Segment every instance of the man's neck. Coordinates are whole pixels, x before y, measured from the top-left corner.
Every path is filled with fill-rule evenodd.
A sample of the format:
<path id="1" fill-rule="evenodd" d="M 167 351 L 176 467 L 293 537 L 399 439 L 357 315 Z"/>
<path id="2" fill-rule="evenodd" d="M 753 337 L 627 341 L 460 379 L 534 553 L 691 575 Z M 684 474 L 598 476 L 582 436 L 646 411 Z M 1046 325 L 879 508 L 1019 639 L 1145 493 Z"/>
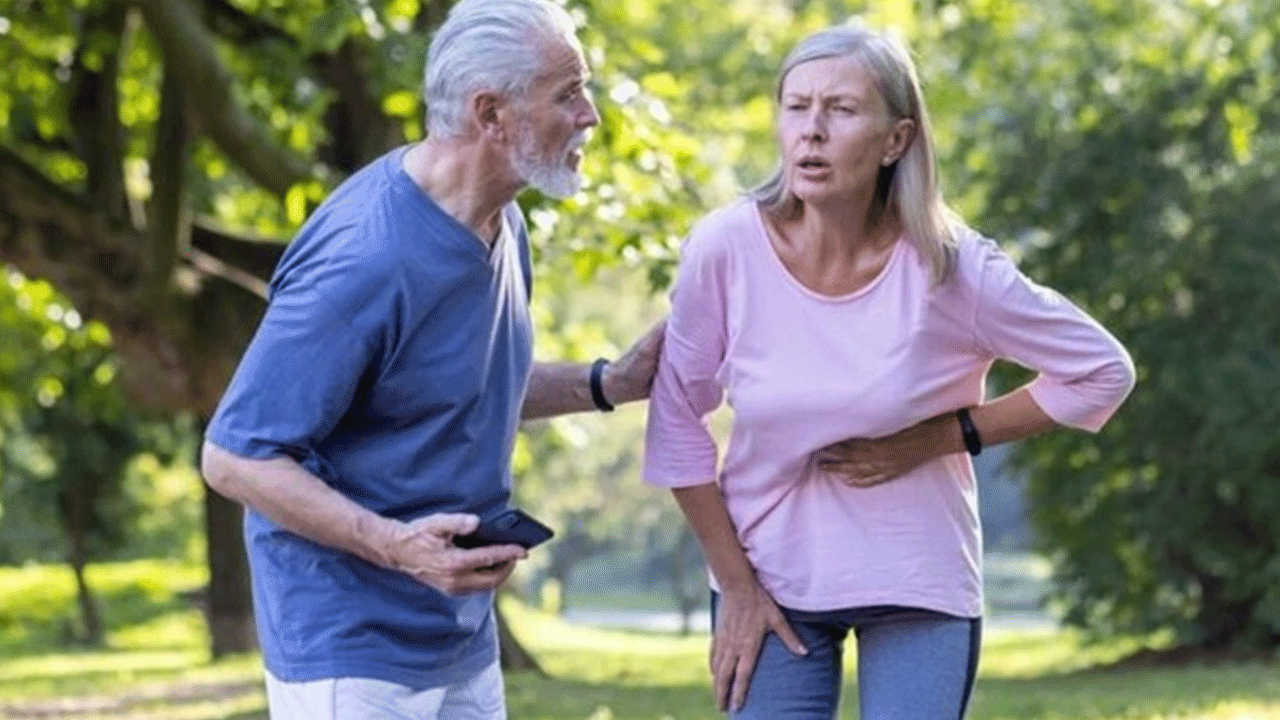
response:
<path id="1" fill-rule="evenodd" d="M 471 230 L 486 245 L 491 246 L 501 229 L 501 210 L 512 201 L 524 184 L 513 178 L 506 160 L 482 144 L 464 139 L 435 140 L 428 138 L 413 146 L 404 156 L 403 168 L 416 185 L 446 212 Z"/>

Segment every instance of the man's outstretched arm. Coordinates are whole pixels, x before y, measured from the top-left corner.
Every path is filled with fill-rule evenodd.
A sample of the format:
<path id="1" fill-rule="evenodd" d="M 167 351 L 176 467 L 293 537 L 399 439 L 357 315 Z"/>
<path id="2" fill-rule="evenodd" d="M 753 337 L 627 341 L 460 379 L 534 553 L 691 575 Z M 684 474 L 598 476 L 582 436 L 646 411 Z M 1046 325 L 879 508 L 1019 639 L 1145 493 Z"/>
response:
<path id="1" fill-rule="evenodd" d="M 522 419 L 536 419 L 576 412 L 600 409 L 593 397 L 590 380 L 592 363 L 539 362 L 534 364 L 521 414 Z M 606 402 L 612 406 L 648 398 L 659 357 L 665 326 L 665 318 L 653 326 L 643 335 L 618 359 L 605 365 L 600 374 L 600 389 Z"/>

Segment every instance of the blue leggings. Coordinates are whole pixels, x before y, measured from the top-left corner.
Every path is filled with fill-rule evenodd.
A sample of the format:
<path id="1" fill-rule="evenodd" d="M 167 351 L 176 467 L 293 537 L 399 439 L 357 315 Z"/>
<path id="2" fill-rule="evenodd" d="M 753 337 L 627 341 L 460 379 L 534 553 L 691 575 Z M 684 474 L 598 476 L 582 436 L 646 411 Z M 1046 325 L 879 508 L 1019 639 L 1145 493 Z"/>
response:
<path id="1" fill-rule="evenodd" d="M 831 720 L 838 716 L 842 681 L 842 656 L 844 641 L 852 628 L 857 641 L 860 720 L 963 720 L 973 688 L 981 640 L 981 619 L 956 617 L 932 611 L 894 606 L 878 606 L 831 611 L 815 612 L 781 609 L 810 654 L 796 657 L 771 632 L 765 639 L 742 710 L 729 714 L 735 720 Z M 718 597 L 712 596 L 713 616 Z"/>

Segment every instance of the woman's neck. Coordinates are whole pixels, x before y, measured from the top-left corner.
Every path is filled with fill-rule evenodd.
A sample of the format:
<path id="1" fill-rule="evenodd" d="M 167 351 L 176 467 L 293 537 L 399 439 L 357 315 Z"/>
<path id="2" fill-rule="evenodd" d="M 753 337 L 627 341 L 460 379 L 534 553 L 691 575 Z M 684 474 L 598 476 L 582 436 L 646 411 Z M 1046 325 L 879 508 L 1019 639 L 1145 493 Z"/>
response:
<path id="1" fill-rule="evenodd" d="M 811 289 L 824 294 L 839 295 L 853 292 L 870 282 L 882 271 L 901 232 L 901 223 L 894 212 L 872 212 L 874 208 L 849 203 L 824 205 L 800 203 L 791 217 L 781 218 L 773 213 L 765 213 L 771 241 L 779 257 L 797 279 Z"/>

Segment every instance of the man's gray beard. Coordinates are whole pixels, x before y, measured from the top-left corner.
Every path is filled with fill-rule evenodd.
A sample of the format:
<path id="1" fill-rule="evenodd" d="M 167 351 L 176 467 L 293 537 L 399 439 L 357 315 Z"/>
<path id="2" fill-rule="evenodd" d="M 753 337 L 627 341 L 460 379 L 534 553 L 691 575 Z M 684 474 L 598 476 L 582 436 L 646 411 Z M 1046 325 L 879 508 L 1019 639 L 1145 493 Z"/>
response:
<path id="1" fill-rule="evenodd" d="M 566 146 L 564 154 L 558 159 L 548 162 L 538 156 L 536 139 L 531 126 L 525 124 L 521 129 L 518 143 L 512 154 L 512 164 L 515 171 L 526 183 L 549 197 L 566 198 L 575 194 L 581 187 L 583 179 L 581 174 L 567 165 L 568 150 L 575 147 L 573 140 Z"/>

